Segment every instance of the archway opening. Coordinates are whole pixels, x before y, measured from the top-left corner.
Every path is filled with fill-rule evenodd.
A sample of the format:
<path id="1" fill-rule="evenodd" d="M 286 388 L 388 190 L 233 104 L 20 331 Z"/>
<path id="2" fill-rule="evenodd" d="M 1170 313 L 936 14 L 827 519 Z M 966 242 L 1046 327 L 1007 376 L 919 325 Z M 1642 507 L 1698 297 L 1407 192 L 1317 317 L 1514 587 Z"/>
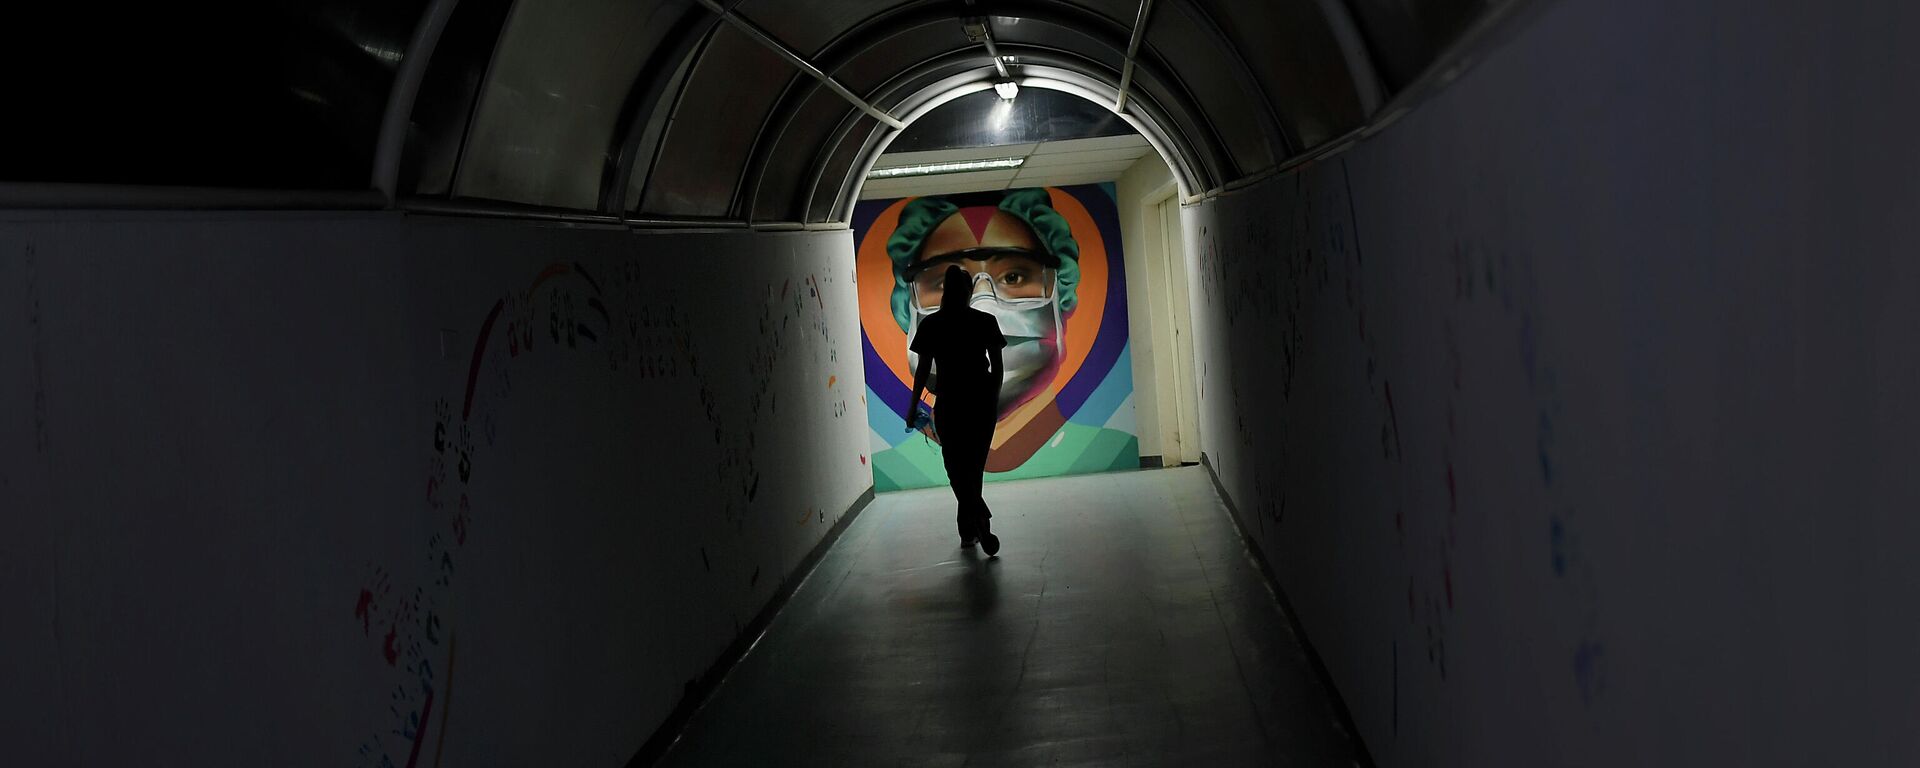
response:
<path id="1" fill-rule="evenodd" d="M 1062 81 L 1030 77 L 966 84 L 926 100 L 907 125 L 878 144 L 848 211 L 856 254 L 876 489 L 886 491 L 941 484 L 941 442 L 936 430 L 908 431 L 909 415 L 929 404 L 911 399 L 917 365 L 912 347 L 920 322 L 936 310 L 938 290 L 919 291 L 919 283 L 948 259 L 975 275 L 975 299 L 993 314 L 1009 344 L 1009 363 L 988 468 L 988 481 L 1171 465 L 1188 462 L 1186 447 L 1198 446 L 1196 419 L 1181 419 L 1181 394 L 1192 395 L 1190 354 L 1183 356 L 1178 345 L 1192 336 L 1185 294 L 1186 252 L 1178 218 L 1183 185 L 1152 139 L 1086 89 L 1057 87 Z M 1004 301 L 1002 286 L 1035 285 L 1042 285 L 1031 301 Z M 989 258 L 960 257 L 969 250 L 996 252 Z"/>

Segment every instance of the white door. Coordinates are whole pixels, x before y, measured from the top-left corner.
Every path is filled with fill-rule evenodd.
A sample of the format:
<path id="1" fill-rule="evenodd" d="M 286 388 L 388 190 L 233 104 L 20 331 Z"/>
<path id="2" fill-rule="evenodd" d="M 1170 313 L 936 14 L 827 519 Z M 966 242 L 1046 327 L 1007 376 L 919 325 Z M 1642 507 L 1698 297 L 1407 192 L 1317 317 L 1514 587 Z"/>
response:
<path id="1" fill-rule="evenodd" d="M 1176 423 L 1175 438 L 1165 452 L 1168 464 L 1199 462 L 1201 449 L 1198 432 L 1198 407 L 1191 337 L 1191 317 L 1188 288 L 1187 265 L 1178 199 L 1176 194 L 1159 203 L 1161 251 L 1166 261 L 1164 274 L 1170 278 L 1162 282 L 1168 294 L 1166 303 L 1171 317 L 1167 318 L 1172 332 L 1173 402 Z"/>

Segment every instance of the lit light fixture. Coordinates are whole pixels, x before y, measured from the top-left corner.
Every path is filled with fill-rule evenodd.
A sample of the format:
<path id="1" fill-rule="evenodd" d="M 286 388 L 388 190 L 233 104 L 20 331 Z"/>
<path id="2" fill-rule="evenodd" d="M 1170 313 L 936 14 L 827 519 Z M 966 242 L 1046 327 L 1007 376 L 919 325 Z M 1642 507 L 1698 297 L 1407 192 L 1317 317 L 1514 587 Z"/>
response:
<path id="1" fill-rule="evenodd" d="M 945 162 L 877 169 L 872 170 L 867 176 L 868 180 L 957 173 L 986 170 L 1000 170 L 1018 168 L 1024 164 L 1025 157 L 1008 157 L 991 159 Z"/>
<path id="2" fill-rule="evenodd" d="M 994 89 L 1001 99 L 1010 101 L 1016 98 L 1019 89 L 1017 84 L 1011 81 L 1005 81 L 994 84 Z"/>

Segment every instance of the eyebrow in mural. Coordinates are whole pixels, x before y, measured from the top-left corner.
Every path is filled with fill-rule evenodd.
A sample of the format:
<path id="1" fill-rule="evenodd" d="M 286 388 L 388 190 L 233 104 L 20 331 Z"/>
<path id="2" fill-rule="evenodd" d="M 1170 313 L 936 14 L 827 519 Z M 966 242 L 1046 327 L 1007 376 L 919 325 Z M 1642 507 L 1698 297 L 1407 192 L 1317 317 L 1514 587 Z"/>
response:
<path id="1" fill-rule="evenodd" d="M 933 268 L 968 261 L 991 261 L 1009 258 L 1022 258 L 1033 259 L 1049 267 L 1058 267 L 1061 260 L 1049 253 L 1016 247 L 974 247 L 927 257 L 906 267 L 903 271 L 904 278 L 911 281 Z"/>

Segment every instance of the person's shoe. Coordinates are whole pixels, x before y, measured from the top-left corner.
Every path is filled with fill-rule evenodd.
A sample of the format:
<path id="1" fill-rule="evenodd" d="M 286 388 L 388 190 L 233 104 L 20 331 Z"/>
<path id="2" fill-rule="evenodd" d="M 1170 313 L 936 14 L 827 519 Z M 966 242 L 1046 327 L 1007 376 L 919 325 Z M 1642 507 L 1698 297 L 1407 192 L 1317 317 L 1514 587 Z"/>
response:
<path id="1" fill-rule="evenodd" d="M 1000 548 L 1000 541 L 997 535 L 990 533 L 983 533 L 980 540 L 983 550 L 988 556 L 996 556 Z"/>
<path id="2" fill-rule="evenodd" d="M 962 537 L 960 547 L 964 549 L 971 549 L 976 546 L 977 540 L 975 537 Z"/>

